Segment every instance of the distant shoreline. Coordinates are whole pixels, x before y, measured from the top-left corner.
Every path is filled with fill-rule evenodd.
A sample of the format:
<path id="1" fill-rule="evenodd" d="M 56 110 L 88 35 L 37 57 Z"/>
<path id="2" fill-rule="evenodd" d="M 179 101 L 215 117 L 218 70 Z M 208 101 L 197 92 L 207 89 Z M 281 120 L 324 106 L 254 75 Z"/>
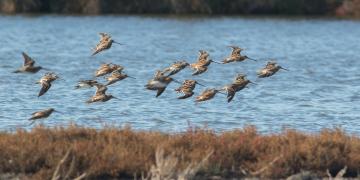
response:
<path id="1" fill-rule="evenodd" d="M 7 14 L 29 13 L 48 14 L 59 14 L 82 15 L 132 15 L 136 14 L 177 15 L 218 15 L 222 16 L 243 15 L 255 15 L 264 16 L 268 15 L 275 16 L 322 16 L 345 17 L 360 17 L 360 1 L 356 0 L 336 0 L 311 1 L 295 0 L 291 1 L 271 0 L 267 1 L 257 0 L 252 1 L 240 0 L 227 1 L 217 0 L 158 0 L 154 1 L 140 0 L 136 1 L 122 0 L 66 0 L 61 2 L 48 0 L 30 0 L 24 1 L 8 0 L 0 1 L 0 14 Z"/>
<path id="2" fill-rule="evenodd" d="M 172 19 L 183 20 L 190 19 L 194 20 L 195 19 L 208 19 L 227 18 L 260 19 L 266 19 L 301 20 L 352 20 L 356 21 L 360 20 L 360 18 L 356 17 L 346 16 L 324 15 L 278 15 L 270 14 L 266 15 L 262 14 L 254 14 L 250 15 L 234 14 L 230 15 L 224 14 L 215 14 L 211 15 L 197 14 L 69 14 L 47 13 L 17 13 L 13 14 L 3 13 L 0 12 L 0 17 L 23 17 L 27 18 L 48 17 L 72 17 L 76 18 L 87 17 L 125 17 L 123 18 L 130 17 L 149 18 Z"/>

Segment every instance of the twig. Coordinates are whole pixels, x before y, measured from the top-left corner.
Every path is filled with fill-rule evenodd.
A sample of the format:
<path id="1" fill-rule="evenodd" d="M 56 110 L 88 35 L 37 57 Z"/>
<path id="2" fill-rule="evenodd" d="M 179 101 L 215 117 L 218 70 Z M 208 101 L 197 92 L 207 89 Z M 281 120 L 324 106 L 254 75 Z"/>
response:
<path id="1" fill-rule="evenodd" d="M 269 164 L 260 169 L 254 172 L 250 172 L 251 175 L 256 176 L 262 173 L 269 168 L 281 158 L 282 158 L 282 155 L 279 156 L 275 158 L 270 162 L 268 163 Z"/>
<path id="2" fill-rule="evenodd" d="M 69 157 L 71 150 L 71 148 L 69 148 L 64 156 L 59 162 L 51 179 L 52 180 L 59 180 L 61 176 L 59 173 L 61 167 L 67 159 Z"/>
<path id="3" fill-rule="evenodd" d="M 87 175 L 87 173 L 85 172 L 76 178 L 73 179 L 75 180 L 79 180 L 84 179 Z"/>
<path id="4" fill-rule="evenodd" d="M 187 167 L 182 173 L 179 173 L 178 178 L 178 180 L 182 180 L 193 179 L 193 178 L 200 169 L 202 167 L 203 167 L 209 158 L 214 152 L 214 150 L 212 150 L 200 161 L 202 162 L 196 163 L 192 163 L 189 165 Z"/>
<path id="5" fill-rule="evenodd" d="M 343 178 L 343 177 L 347 170 L 347 166 L 344 167 L 344 168 L 339 171 L 335 177 L 336 178 Z"/>

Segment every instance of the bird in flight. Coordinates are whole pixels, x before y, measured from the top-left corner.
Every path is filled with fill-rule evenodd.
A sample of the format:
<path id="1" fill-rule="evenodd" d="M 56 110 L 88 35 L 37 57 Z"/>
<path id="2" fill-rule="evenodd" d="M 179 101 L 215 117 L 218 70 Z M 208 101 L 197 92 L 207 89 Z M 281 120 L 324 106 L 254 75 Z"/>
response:
<path id="1" fill-rule="evenodd" d="M 273 75 L 281 69 L 288 71 L 289 71 L 288 69 L 284 68 L 276 63 L 276 61 L 272 61 L 274 60 L 270 61 L 269 61 L 264 68 L 259 70 L 257 73 L 258 77 L 261 78 L 269 77 Z"/>
<path id="2" fill-rule="evenodd" d="M 22 67 L 15 71 L 13 72 L 16 73 L 36 73 L 42 69 L 43 69 L 47 70 L 46 69 L 40 66 L 35 66 L 35 62 L 31 57 L 26 54 L 27 53 L 22 52 L 22 57 L 23 55 L 24 62 Z"/>
<path id="3" fill-rule="evenodd" d="M 114 98 L 115 99 L 119 99 L 113 96 L 114 95 L 106 94 L 106 92 L 108 89 L 106 86 L 98 83 L 96 84 L 95 85 L 97 89 L 94 95 L 87 101 L 86 102 L 86 103 L 103 102 L 109 101 L 109 100 Z"/>
<path id="4" fill-rule="evenodd" d="M 99 32 L 100 38 L 101 36 L 100 41 L 96 46 L 93 51 L 92 57 L 93 56 L 105 50 L 110 49 L 113 43 L 121 45 L 124 45 L 113 40 L 111 36 L 109 34 L 105 33 L 100 33 Z"/>
<path id="5" fill-rule="evenodd" d="M 184 94 L 183 96 L 178 97 L 178 99 L 185 99 L 190 97 L 194 94 L 193 90 L 195 89 L 196 84 L 201 85 L 199 86 L 204 86 L 205 88 L 205 86 L 201 84 L 194 80 L 185 80 L 181 86 L 179 88 L 175 89 L 176 92 Z"/>
<path id="6" fill-rule="evenodd" d="M 32 117 L 29 119 L 27 120 L 32 121 L 30 124 L 31 126 L 34 122 L 35 123 L 36 120 L 46 118 L 50 116 L 53 112 L 58 112 L 60 111 L 56 111 L 54 108 L 50 108 L 45 110 L 39 111 L 32 113 Z"/>
<path id="7" fill-rule="evenodd" d="M 50 89 L 51 85 L 52 82 L 59 78 L 60 77 L 55 74 L 56 73 L 50 72 L 51 73 L 46 73 L 37 83 L 41 85 L 41 88 L 39 93 L 38 96 L 39 97 L 43 95 Z"/>

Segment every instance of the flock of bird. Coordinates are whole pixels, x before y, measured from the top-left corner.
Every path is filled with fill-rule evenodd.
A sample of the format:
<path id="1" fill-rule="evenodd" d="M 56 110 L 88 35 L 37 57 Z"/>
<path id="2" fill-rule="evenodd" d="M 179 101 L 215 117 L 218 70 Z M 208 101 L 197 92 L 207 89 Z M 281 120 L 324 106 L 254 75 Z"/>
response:
<path id="1" fill-rule="evenodd" d="M 207 87 L 194 80 L 189 79 L 182 82 L 182 83 L 171 77 L 189 66 L 193 71 L 192 75 L 195 76 L 206 72 L 211 63 L 222 64 L 241 62 L 247 60 L 258 61 L 240 53 L 245 50 L 237 46 L 230 46 L 232 50 L 231 54 L 221 62 L 214 61 L 209 58 L 209 53 L 203 50 L 199 50 L 199 56 L 196 62 L 191 64 L 185 61 L 177 61 L 170 66 L 162 70 L 157 70 L 153 78 L 149 80 L 145 87 L 147 90 L 157 91 L 156 97 L 160 96 L 171 82 L 182 84 L 175 91 L 182 94 L 178 99 L 185 99 L 193 96 L 196 85 Z M 85 103 L 105 102 L 111 99 L 118 99 L 110 94 L 106 93 L 108 86 L 127 78 L 135 78 L 124 73 L 123 74 L 124 67 L 123 66 L 111 63 L 104 63 L 95 71 L 95 77 L 107 76 L 105 78 L 107 82 L 103 84 L 95 80 L 80 80 L 74 89 L 96 87 L 96 93 Z M 216 94 L 219 93 L 227 95 L 227 101 L 231 102 L 236 93 L 247 87 L 249 83 L 254 83 L 247 79 L 245 74 L 237 74 L 233 82 L 221 88 L 206 88 L 200 95 L 196 97 L 195 102 L 200 102 L 209 100 L 215 97 Z M 41 70 L 49 70 L 40 66 L 35 66 L 35 61 L 29 56 L 23 52 L 24 63 L 22 67 L 15 71 L 15 73 L 36 73 Z M 41 85 L 38 97 L 44 95 L 51 87 L 52 82 L 61 78 L 53 72 L 47 72 L 37 83 Z M 92 56 L 93 56 L 105 50 L 110 49 L 113 43 L 123 45 L 115 41 L 114 41 L 110 35 L 105 33 L 99 33 L 101 37 L 99 42 L 94 49 Z M 281 69 L 288 71 L 279 65 L 273 60 L 267 62 L 266 66 L 258 71 L 257 74 L 258 78 L 270 77 L 276 73 Z M 37 119 L 47 118 L 54 112 L 59 112 L 52 108 L 51 108 L 42 111 L 34 112 L 29 120 L 33 120 L 31 124 Z"/>

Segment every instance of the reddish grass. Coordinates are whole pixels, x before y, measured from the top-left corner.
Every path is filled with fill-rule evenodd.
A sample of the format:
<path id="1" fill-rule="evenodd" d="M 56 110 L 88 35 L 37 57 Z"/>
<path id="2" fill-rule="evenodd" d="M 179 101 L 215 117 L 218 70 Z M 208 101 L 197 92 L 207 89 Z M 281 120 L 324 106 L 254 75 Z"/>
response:
<path id="1" fill-rule="evenodd" d="M 70 148 L 73 159 L 66 162 L 68 168 L 73 163 L 73 171 L 68 173 L 71 178 L 86 172 L 89 179 L 106 178 L 133 178 L 135 173 L 138 177 L 142 173 L 149 172 L 151 166 L 155 164 L 155 152 L 157 148 L 163 148 L 166 155 L 172 155 L 178 159 L 177 169 L 183 170 L 192 162 L 200 162 L 208 152 L 214 150 L 205 166 L 198 172 L 198 177 L 220 176 L 226 178 L 235 177 L 239 178 L 252 176 L 264 178 L 284 178 L 290 175 L 306 170 L 316 173 L 318 176 L 325 177 L 327 168 L 334 175 L 345 166 L 349 167 L 344 177 L 356 177 L 360 171 L 360 137 L 348 135 L 340 129 L 327 129 L 315 134 L 307 134 L 291 130 L 286 130 L 278 134 L 263 135 L 258 133 L 254 127 L 247 127 L 241 130 L 236 130 L 217 134 L 210 130 L 191 128 L 185 133 L 175 134 L 167 134 L 156 132 L 135 131 L 130 128 L 117 129 L 113 128 L 106 128 L 98 130 L 73 126 L 65 128 L 46 128 L 38 126 L 29 132 L 22 130 L 18 130 L 13 133 L 0 132 L 0 173 L 6 173 L 21 174 L 32 179 L 50 179 L 54 172 L 59 162 Z M 265 167 L 266 169 L 256 172 Z M 268 164 L 273 161 L 272 165 Z"/>

